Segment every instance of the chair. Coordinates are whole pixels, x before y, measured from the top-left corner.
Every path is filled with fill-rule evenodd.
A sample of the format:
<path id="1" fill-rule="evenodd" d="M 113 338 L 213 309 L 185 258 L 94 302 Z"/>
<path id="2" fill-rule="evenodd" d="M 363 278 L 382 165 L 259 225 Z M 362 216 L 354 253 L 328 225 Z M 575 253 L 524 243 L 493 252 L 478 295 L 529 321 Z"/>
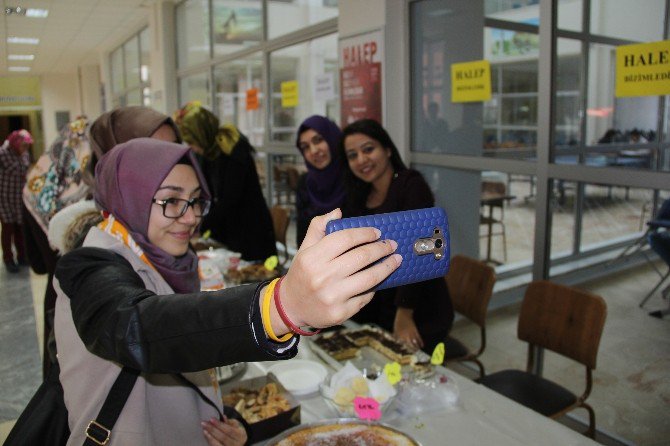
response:
<path id="1" fill-rule="evenodd" d="M 589 412 L 589 427 L 586 434 L 593 439 L 595 432 L 595 411 L 585 402 L 592 389 L 592 372 L 595 368 L 598 349 L 607 311 L 604 299 L 597 295 L 547 281 L 536 281 L 529 285 L 524 297 L 518 320 L 518 338 L 529 343 L 527 371 L 505 370 L 488 375 L 476 381 L 543 415 L 556 419 L 571 410 L 581 406 Z M 547 379 L 532 373 L 531 368 L 534 363 L 535 347 L 540 347 L 556 352 L 584 365 L 586 370 L 586 388 L 581 396 L 577 396 L 567 389 Z"/>
<path id="2" fill-rule="evenodd" d="M 286 238 L 288 226 L 289 226 L 289 214 L 286 209 L 275 204 L 270 210 L 273 223 L 274 232 L 276 241 L 280 243 L 283 247 L 284 255 L 283 261 L 280 260 L 280 265 L 284 265 L 288 259 L 288 250 Z"/>
<path id="3" fill-rule="evenodd" d="M 281 167 L 277 164 L 273 164 L 273 188 L 275 199 L 273 204 L 280 205 L 287 205 L 291 203 L 293 194 L 288 182 L 288 174 L 286 168 Z"/>
<path id="4" fill-rule="evenodd" d="M 491 238 L 495 236 L 501 236 L 503 245 L 503 255 L 504 261 L 507 261 L 506 233 L 504 222 L 504 203 L 507 190 L 504 182 L 483 181 L 481 188 L 482 198 L 481 202 L 483 206 L 488 206 L 488 215 L 480 214 L 480 225 L 487 225 L 487 232 L 480 235 L 480 238 L 487 237 L 487 261 L 492 261 L 491 254 Z M 499 209 L 499 216 L 495 218 L 494 213 L 495 208 Z M 499 226 L 498 232 L 493 229 L 495 224 Z"/>
<path id="5" fill-rule="evenodd" d="M 486 346 L 486 328 L 485 323 L 489 301 L 492 295 L 494 284 L 496 280 L 494 268 L 483 262 L 461 255 L 456 255 L 451 259 L 450 268 L 446 280 L 450 296 L 455 310 L 480 327 L 480 347 L 476 352 L 472 352 L 457 339 L 449 336 L 445 342 L 445 363 L 454 362 L 475 362 L 479 368 L 480 378 L 486 374 L 482 362 L 478 359 L 484 351 Z"/>
<path id="6" fill-rule="evenodd" d="M 654 219 L 647 222 L 648 229 L 643 236 L 645 242 L 650 243 L 651 248 L 668 264 L 668 271 L 664 274 L 657 270 L 661 278 L 654 287 L 643 299 L 639 305 L 641 309 L 656 291 L 666 280 L 670 275 L 670 265 L 665 258 L 668 255 L 661 251 L 665 245 L 657 242 L 652 244 L 652 239 L 656 240 L 660 240 L 659 234 L 661 230 L 670 231 L 670 198 L 664 201 L 661 206 Z M 664 298 L 668 293 L 667 288 L 661 292 Z"/>

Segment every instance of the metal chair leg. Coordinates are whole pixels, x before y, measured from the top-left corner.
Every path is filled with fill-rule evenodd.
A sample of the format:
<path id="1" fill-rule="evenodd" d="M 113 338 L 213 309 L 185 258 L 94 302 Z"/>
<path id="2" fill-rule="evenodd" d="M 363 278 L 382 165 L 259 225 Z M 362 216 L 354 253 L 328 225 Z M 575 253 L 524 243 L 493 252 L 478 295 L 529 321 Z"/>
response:
<path id="1" fill-rule="evenodd" d="M 639 306 L 641 309 L 645 304 L 660 287 L 670 275 L 670 268 L 668 271 L 661 279 L 656 285 L 644 298 L 640 303 Z"/>

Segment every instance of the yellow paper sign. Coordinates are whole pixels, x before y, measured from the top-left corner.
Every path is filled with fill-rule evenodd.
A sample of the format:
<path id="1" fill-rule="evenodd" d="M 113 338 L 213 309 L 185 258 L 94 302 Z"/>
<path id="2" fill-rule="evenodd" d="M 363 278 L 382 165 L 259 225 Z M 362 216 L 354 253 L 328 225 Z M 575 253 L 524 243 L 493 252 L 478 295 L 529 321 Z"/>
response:
<path id="1" fill-rule="evenodd" d="M 401 380 L 402 377 L 400 364 L 397 362 L 389 362 L 384 367 L 384 371 L 391 385 L 394 385 Z"/>
<path id="2" fill-rule="evenodd" d="M 670 40 L 658 42 L 620 46 L 616 48 L 616 84 L 615 93 L 616 97 L 646 96 L 655 95 L 670 95 Z"/>
<path id="3" fill-rule="evenodd" d="M 298 104 L 299 87 L 297 81 L 289 81 L 281 83 L 281 103 L 283 108 L 289 108 L 296 107 Z"/>
<path id="4" fill-rule="evenodd" d="M 452 102 L 463 102 L 486 101 L 491 100 L 491 75 L 490 64 L 488 60 L 451 64 Z"/>
<path id="5" fill-rule="evenodd" d="M 431 364 L 436 365 L 440 365 L 443 363 L 445 354 L 445 345 L 442 341 L 436 345 L 436 346 L 432 354 L 431 359 Z"/>

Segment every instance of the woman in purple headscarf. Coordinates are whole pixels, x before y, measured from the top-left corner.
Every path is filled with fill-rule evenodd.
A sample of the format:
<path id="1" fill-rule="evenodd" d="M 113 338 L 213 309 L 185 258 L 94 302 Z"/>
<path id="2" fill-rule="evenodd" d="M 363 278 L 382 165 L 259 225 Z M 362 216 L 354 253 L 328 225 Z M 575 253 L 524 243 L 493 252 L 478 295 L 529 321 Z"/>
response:
<path id="1" fill-rule="evenodd" d="M 311 219 L 318 215 L 325 214 L 342 205 L 345 197 L 345 190 L 342 178 L 343 168 L 337 151 L 341 137 L 341 132 L 338 126 L 328 118 L 317 115 L 313 115 L 305 120 L 299 127 L 296 145 L 305 160 L 308 172 L 299 179 L 296 198 L 297 222 L 296 242 L 299 247 L 304 238 Z"/>
<path id="2" fill-rule="evenodd" d="M 325 327 L 343 322 L 373 298 L 367 291 L 398 267 L 401 259 L 393 252 L 397 245 L 392 241 L 377 241 L 380 232 L 371 228 L 352 229 L 325 236 L 326 221 L 341 217 L 339 210 L 315 219 L 286 276 L 268 283 L 246 285 L 210 292 L 199 292 L 197 257 L 188 243 L 210 208 L 210 195 L 195 156 L 187 146 L 141 137 L 116 146 L 97 163 L 95 200 L 105 220 L 90 230 L 82 246 L 64 255 L 57 264 L 54 283 L 57 293 L 55 329 L 62 383 L 71 429 L 70 444 L 83 444 L 89 424 L 95 418 L 123 366 L 141 372 L 110 434 L 114 444 L 177 445 L 239 445 L 248 440 L 242 429 L 225 415 L 215 374 L 207 369 L 238 362 L 288 359 L 296 355 L 301 327 Z M 368 262 L 389 256 L 381 262 L 361 271 Z"/>

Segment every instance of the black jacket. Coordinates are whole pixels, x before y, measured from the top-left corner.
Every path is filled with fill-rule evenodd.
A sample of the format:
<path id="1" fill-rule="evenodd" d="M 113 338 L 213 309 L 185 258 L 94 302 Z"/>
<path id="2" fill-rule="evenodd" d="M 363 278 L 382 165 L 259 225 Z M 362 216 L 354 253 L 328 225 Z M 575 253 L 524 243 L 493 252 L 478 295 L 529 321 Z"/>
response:
<path id="1" fill-rule="evenodd" d="M 242 135 L 229 156 L 222 154 L 213 160 L 201 158 L 201 166 L 212 195 L 212 206 L 210 212 L 203 220 L 201 231 L 211 230 L 213 238 L 222 243 L 231 250 L 241 254 L 242 259 L 249 261 L 262 261 L 271 256 L 277 254 L 272 218 L 263 195 L 250 144 Z"/>
<path id="2" fill-rule="evenodd" d="M 63 256 L 57 264 L 55 275 L 63 291 L 69 298 L 76 330 L 89 351 L 98 356 L 149 373 L 176 373 L 198 371 L 239 362 L 289 359 L 297 353 L 297 341 L 288 349 L 286 344 L 276 344 L 266 338 L 258 306 L 259 292 L 263 284 L 246 285 L 210 292 L 199 292 L 188 294 L 158 295 L 146 289 L 140 277 L 123 257 L 109 250 L 89 247 L 75 250 Z"/>

